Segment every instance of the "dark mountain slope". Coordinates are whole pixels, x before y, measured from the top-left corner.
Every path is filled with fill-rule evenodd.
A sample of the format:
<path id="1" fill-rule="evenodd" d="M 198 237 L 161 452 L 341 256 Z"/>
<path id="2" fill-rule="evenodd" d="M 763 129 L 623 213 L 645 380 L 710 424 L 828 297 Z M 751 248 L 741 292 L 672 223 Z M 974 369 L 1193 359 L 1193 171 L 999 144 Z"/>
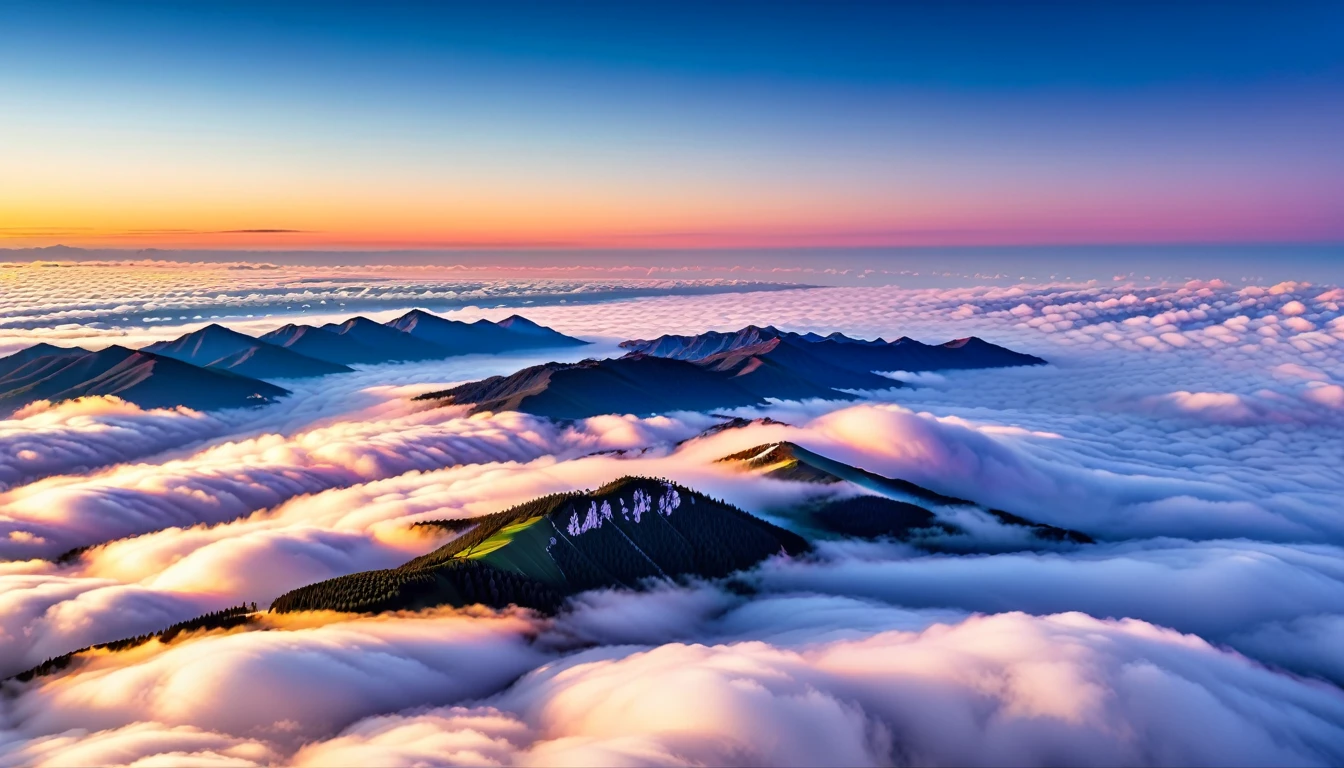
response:
<path id="1" fill-rule="evenodd" d="M 390 327 L 443 347 L 453 354 L 493 353 L 543 347 L 583 345 L 587 342 L 569 337 L 515 315 L 499 324 L 484 320 L 471 323 L 448 320 L 420 310 L 413 310 L 385 324 Z"/>
<path id="2" fill-rule="evenodd" d="M 736 348 L 701 358 L 693 363 L 711 370 L 732 373 L 741 385 L 760 396 L 786 399 L 827 398 L 834 399 L 838 396 L 834 389 L 879 390 L 903 386 L 900 382 L 866 371 L 836 367 L 825 359 L 812 353 L 812 345 L 776 338 L 758 344 Z"/>
<path id="3" fill-rule="evenodd" d="M 605 413 L 628 413 L 647 415 L 678 410 L 699 410 L 750 405 L 761 402 L 761 396 L 747 389 L 730 373 L 715 371 L 688 362 L 640 355 L 633 355 L 613 360 L 589 360 L 574 364 L 549 363 L 524 369 L 507 377 L 492 377 L 444 391 L 426 394 L 416 399 L 443 399 L 453 403 L 475 405 L 474 411 L 516 410 L 557 419 L 584 418 Z"/>
<path id="4" fill-rule="evenodd" d="M 783 442 L 774 444 L 758 446 L 721 458 L 720 462 L 737 463 L 745 469 L 777 479 L 797 481 L 826 483 L 849 482 L 872 491 L 910 497 L 919 502 L 941 505 L 954 505 L 974 506 L 973 502 L 937 493 L 905 480 L 889 478 L 829 458 L 791 442 Z"/>
<path id="5" fill-rule="evenodd" d="M 809 547 L 800 537 L 682 486 L 660 480 L 626 477 L 593 491 L 542 497 L 506 511 L 474 519 L 468 531 L 437 550 L 394 569 L 355 574 L 304 587 L 277 598 L 271 609 L 279 612 L 328 608 L 374 611 L 479 602 L 498 607 L 512 603 L 550 611 L 568 594 L 597 587 L 635 587 L 644 579 L 682 576 L 721 577 L 778 553 L 798 554 Z"/>
<path id="6" fill-rule="evenodd" d="M 143 350 L 200 366 L 229 371 L 244 376 L 266 379 L 310 377 L 351 371 L 347 366 L 309 357 L 289 349 L 262 341 L 215 324 L 170 341 L 160 342 L 146 346 Z"/>
<path id="7" fill-rule="evenodd" d="M 890 524 L 882 520 L 907 520 L 917 524 L 921 519 L 927 522 L 916 527 L 932 525 L 933 515 L 919 505 L 977 507 L 973 502 L 937 493 L 905 480 L 886 477 L 818 454 L 794 443 L 784 442 L 754 447 L 722 458 L 720 462 L 736 464 L 744 470 L 781 480 L 826 484 L 847 483 L 868 492 L 880 494 L 901 508 L 892 507 L 874 512 L 881 503 L 843 499 L 819 510 L 801 510 L 802 514 L 812 516 L 807 522 L 816 524 L 820 529 L 848 535 L 864 535 L 856 532 Z M 1084 533 L 1033 521 L 1001 510 L 989 509 L 983 511 L 1004 525 L 1026 528 L 1037 539 L 1054 542 L 1092 543 L 1093 539 Z M 842 522 L 845 516 L 856 516 L 853 522 Z M 949 531 L 952 526 L 937 523 Z"/>
<path id="8" fill-rule="evenodd" d="M 257 339 L 229 329 L 217 324 L 210 324 L 203 328 L 172 340 L 159 342 L 142 347 L 144 351 L 169 357 L 200 366 L 206 366 L 222 358 L 250 348 L 258 343 Z"/>
<path id="9" fill-rule="evenodd" d="M 290 324 L 261 336 L 260 340 L 304 355 L 311 358 L 342 365 L 359 364 L 374 364 L 388 362 L 390 358 L 383 353 L 349 338 L 312 326 Z"/>
<path id="10" fill-rule="evenodd" d="M 100 376 L 136 354 L 134 350 L 114 345 L 95 352 L 84 351 L 73 356 L 63 351 L 58 354 L 34 358 L 0 380 L 0 403 L 16 406 L 35 400 L 60 400 L 63 393 Z"/>
<path id="11" fill-rule="evenodd" d="M 505 351 L 516 348 L 512 344 L 517 341 L 524 340 L 493 324 L 483 320 L 473 324 L 445 319 L 420 310 L 413 310 L 385 324 L 391 328 L 444 348 L 446 354 L 456 355 Z"/>
<path id="12" fill-rule="evenodd" d="M 748 326 L 734 333 L 710 332 L 693 336 L 666 335 L 652 340 L 632 340 L 621 343 L 622 348 L 653 355 L 693 361 L 736 349 L 754 346 L 776 339 L 804 348 L 812 355 L 831 366 L 862 372 L 903 370 L 912 371 L 998 367 L 1044 364 L 1045 360 L 1003 348 L 973 337 L 937 345 L 927 345 L 908 338 L 901 338 L 894 342 L 855 340 L 838 333 L 822 336 L 814 333 L 802 334 L 781 331 L 773 327 Z"/>
<path id="13" fill-rule="evenodd" d="M 59 355 L 53 360 L 39 358 L 0 380 L 0 407 L 12 408 L 40 399 L 59 401 L 93 395 L 114 395 L 145 408 L 184 406 L 199 409 L 210 409 L 265 404 L 289 392 L 279 387 L 227 372 L 200 368 L 174 359 L 115 346 L 77 356 Z"/>
<path id="14" fill-rule="evenodd" d="M 838 389 L 884 389 L 902 386 L 899 382 L 867 372 L 837 368 L 810 354 L 809 346 L 774 337 L 759 344 L 731 349 L 692 361 L 635 352 L 618 359 L 588 360 L 575 364 L 550 363 L 528 368 L 507 377 L 496 377 L 425 395 L 418 399 L 446 399 L 453 403 L 474 405 L 476 411 L 517 410 L 553 418 L 583 418 L 606 413 L 656 414 L 679 410 L 699 411 L 761 404 L 768 398 L 795 400 L 852 398 Z"/>
<path id="15" fill-rule="evenodd" d="M 537 346 L 555 347 L 560 346 L 579 346 L 589 344 L 583 340 L 568 336 L 548 327 L 538 324 L 519 315 L 513 315 L 494 324 L 516 335 L 534 337 L 540 342 Z"/>
<path id="16" fill-rule="evenodd" d="M 42 359 L 46 365 L 53 363 L 62 357 L 76 357 L 87 354 L 87 350 L 80 348 L 64 348 L 45 343 L 39 343 L 0 359 L 0 377 L 6 377 L 36 360 Z"/>
<path id="17" fill-rule="evenodd" d="M 736 332 L 708 332 L 694 336 L 678 335 L 664 335 L 652 340 L 629 340 L 619 344 L 622 348 L 655 356 L 686 360 L 696 360 L 730 350 L 757 345 L 779 337 L 779 331 L 771 326 L 761 327 L 750 325 Z"/>
<path id="18" fill-rule="evenodd" d="M 377 323 L 364 317 L 355 317 L 338 324 L 328 324 L 321 327 L 322 329 L 383 353 L 388 360 L 409 361 L 418 361 L 444 358 L 451 354 L 450 350 L 397 329 Z"/>
<path id="19" fill-rule="evenodd" d="M 353 371 L 348 366 L 308 357 L 292 351 L 265 343 L 260 343 L 209 364 L 210 369 L 223 370 L 253 378 L 268 379 L 301 378 Z"/>
<path id="20" fill-rule="evenodd" d="M 869 538 L 887 537 L 904 540 L 952 530 L 950 526 L 940 523 L 934 514 L 920 506 L 879 496 L 860 495 L 831 501 L 809 511 L 813 522 L 819 529 L 846 536 Z"/>

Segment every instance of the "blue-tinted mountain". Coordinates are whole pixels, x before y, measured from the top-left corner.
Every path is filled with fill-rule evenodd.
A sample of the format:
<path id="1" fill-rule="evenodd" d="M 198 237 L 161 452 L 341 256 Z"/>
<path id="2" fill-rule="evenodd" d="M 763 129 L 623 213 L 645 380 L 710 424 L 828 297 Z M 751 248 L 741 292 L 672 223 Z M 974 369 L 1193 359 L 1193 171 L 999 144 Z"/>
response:
<path id="1" fill-rule="evenodd" d="M 687 361 L 712 371 L 729 373 L 745 387 L 764 398 L 801 399 L 816 397 L 837 398 L 839 389 L 862 390 L 878 390 L 901 387 L 901 383 L 863 369 L 837 366 L 825 357 L 815 354 L 816 349 L 811 345 L 777 337 L 756 344 L 736 347 L 710 355 Z"/>
<path id="2" fill-rule="evenodd" d="M 37 360 L 42 360 L 42 365 L 56 365 L 62 357 L 77 357 L 85 354 L 89 351 L 79 348 L 64 348 L 45 343 L 39 343 L 0 359 L 0 377 L 4 377 Z"/>
<path id="3" fill-rule="evenodd" d="M 542 342 L 536 346 L 581 346 L 589 343 L 579 339 L 568 336 L 548 327 L 538 324 L 519 315 L 513 315 L 495 323 L 496 326 L 518 335 L 532 337 Z"/>
<path id="4" fill-rule="evenodd" d="M 94 395 L 114 395 L 145 408 L 184 406 L 203 410 L 264 404 L 288 393 L 286 389 L 226 371 L 203 368 L 168 357 L 114 345 L 101 350 L 71 355 L 67 349 L 54 354 L 36 357 L 0 376 L 0 409 L 13 410 L 35 400 L 60 401 Z"/>
<path id="5" fill-rule="evenodd" d="M 643 580 L 693 576 L 717 579 L 777 554 L 797 554 L 809 549 L 804 539 L 736 508 L 679 485 L 662 480 L 626 477 L 593 491 L 545 496 L 506 511 L 466 521 L 441 521 L 444 528 L 461 534 L 439 549 L 393 569 L 352 574 L 300 588 L 275 599 L 271 609 L 278 612 L 327 609 L 369 612 L 479 603 L 499 607 L 514 604 L 551 611 L 569 594 L 598 587 L 638 588 Z"/>
<path id="6" fill-rule="evenodd" d="M 261 336 L 260 340 L 304 355 L 308 357 L 341 365 L 362 364 L 376 364 L 390 361 L 390 357 L 376 349 L 361 344 L 349 337 L 336 334 L 322 328 L 306 325 L 289 324 Z"/>
<path id="7" fill-rule="evenodd" d="M 775 337 L 751 346 L 735 347 L 691 361 L 636 352 L 614 359 L 585 361 L 573 364 L 551 363 L 526 368 L 510 376 L 498 376 L 425 395 L 419 399 L 442 399 L 451 403 L 472 405 L 474 411 L 516 410 L 557 419 L 575 419 L 610 413 L 649 415 L 681 410 L 700 411 L 764 404 L 770 398 L 788 400 L 827 399 L 853 399 L 854 395 L 841 390 L 878 390 L 902 386 L 899 382 L 865 371 L 836 367 L 813 355 L 806 346 Z"/>
<path id="8" fill-rule="evenodd" d="M 632 355 L 617 359 L 588 360 L 578 363 L 550 363 L 530 367 L 508 376 L 497 376 L 421 396 L 423 400 L 442 399 L 449 403 L 473 405 L 473 412 L 515 410 L 558 419 L 578 419 L 606 413 L 629 413 L 645 415 L 681 410 L 703 410 L 750 405 L 761 402 L 761 397 L 744 387 L 731 374 L 715 371 L 684 361 L 640 355 Z"/>
<path id="9" fill-rule="evenodd" d="M 651 355 L 693 361 L 736 349 L 755 346 L 777 339 L 782 345 L 800 348 L 831 366 L 866 372 L 881 371 L 921 371 L 1002 367 L 1045 364 L 1041 358 L 1012 351 L 975 337 L 960 339 L 940 345 L 929 345 L 904 337 L 890 343 L 880 339 L 872 341 L 853 339 L 838 333 L 823 336 L 813 333 L 803 334 L 781 331 L 773 327 L 748 326 L 734 333 L 712 332 L 691 336 L 667 335 L 650 340 L 632 340 L 621 343 L 622 348 Z"/>
<path id="10" fill-rule="evenodd" d="M 199 366 L 228 371 L 253 378 L 266 379 L 310 377 L 351 371 L 347 366 L 309 357 L 292 350 L 263 341 L 216 324 L 212 324 L 173 340 L 160 342 L 143 347 L 144 351 L 161 355 Z"/>
<path id="11" fill-rule="evenodd" d="M 471 323 L 450 320 L 416 309 L 385 324 L 390 327 L 444 348 L 451 354 L 493 353 L 535 348 L 583 345 L 583 341 L 569 337 L 515 315 L 499 323 L 493 323 L 484 319 Z"/>
<path id="12" fill-rule="evenodd" d="M 320 327 L 324 330 L 366 347 L 376 350 L 383 354 L 386 361 L 423 361 L 443 358 L 453 354 L 447 348 L 392 327 L 378 323 L 360 315 L 339 324 L 332 323 Z"/>
<path id="13" fill-rule="evenodd" d="M 180 405 L 201 409 L 219 408 L 266 403 L 288 392 L 262 379 L 286 379 L 349 372 L 349 364 L 373 364 L 396 361 L 440 359 L 462 353 L 403 331 L 360 317 L 319 328 L 291 324 L 256 338 L 213 324 L 175 339 L 151 344 L 138 352 L 115 346 L 97 352 L 38 344 L 0 359 L 0 408 L 7 413 L 36 400 L 62 400 L 88 395 L 117 395 L 145 407 L 168 407 Z M 472 324 L 454 323 L 417 310 L 401 319 L 414 319 L 414 329 L 424 334 L 427 329 L 462 326 L 475 338 L 492 338 L 490 351 L 583 343 L 515 316 L 504 326 L 484 321 Z"/>

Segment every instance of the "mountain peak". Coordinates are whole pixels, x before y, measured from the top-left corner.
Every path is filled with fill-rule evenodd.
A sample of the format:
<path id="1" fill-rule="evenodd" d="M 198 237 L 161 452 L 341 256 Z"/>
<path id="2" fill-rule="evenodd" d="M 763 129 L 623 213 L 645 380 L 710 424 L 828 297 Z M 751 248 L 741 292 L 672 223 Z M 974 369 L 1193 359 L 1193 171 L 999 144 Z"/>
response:
<path id="1" fill-rule="evenodd" d="M 594 490 L 546 495 L 500 512 L 468 519 L 472 527 L 434 551 L 392 569 L 341 576 L 284 594 L 271 604 L 275 612 L 322 609 L 335 604 L 370 612 L 448 603 L 458 605 L 480 603 L 501 607 L 513 603 L 552 611 L 566 596 L 592 588 L 633 587 L 648 579 L 668 579 L 686 575 L 716 579 L 779 554 L 793 555 L 806 551 L 810 545 L 798 535 L 689 488 L 661 478 L 625 476 Z M 421 522 L 459 532 L 461 519 Z"/>

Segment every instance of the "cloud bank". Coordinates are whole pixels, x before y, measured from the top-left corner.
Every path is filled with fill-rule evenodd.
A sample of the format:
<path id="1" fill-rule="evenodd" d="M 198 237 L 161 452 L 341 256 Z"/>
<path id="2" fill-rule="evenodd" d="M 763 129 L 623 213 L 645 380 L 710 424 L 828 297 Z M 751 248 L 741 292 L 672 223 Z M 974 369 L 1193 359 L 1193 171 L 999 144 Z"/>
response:
<path id="1" fill-rule="evenodd" d="M 623 338 L 770 322 L 788 329 L 941 341 L 972 334 L 1050 359 L 1050 367 L 895 376 L 913 385 L 866 402 L 779 403 L 739 413 L 782 420 L 683 442 L 719 420 L 689 413 L 646 419 L 613 416 L 562 425 L 518 414 L 476 415 L 409 404 L 407 395 L 536 362 L 522 357 L 373 368 L 304 385 L 271 409 L 217 414 L 142 410 L 104 399 L 29 410 L 0 429 L 0 674 L 11 674 L 71 649 L 135 634 L 335 575 L 399 564 L 443 541 L 410 530 L 416 520 L 477 516 L 550 492 L 597 486 L 622 474 L 664 475 L 763 515 L 831 491 L 740 474 L 713 459 L 760 444 L 788 439 L 840 461 L 1096 537 L 1096 545 L 1037 547 L 952 507 L 933 511 L 968 528 L 969 554 L 931 554 L 897 542 L 825 541 L 808 557 L 772 559 L 730 581 L 582 594 L 560 616 L 448 609 L 368 617 L 330 614 L 263 616 L 257 626 L 84 656 L 56 675 L 7 684 L 0 712 L 0 765 L 209 764 L 791 765 L 846 764 L 1333 765 L 1344 761 L 1344 527 L 1336 503 L 1344 494 L 1344 323 L 1339 289 L 1326 286 L 1145 285 L 1117 283 L 936 289 L 856 288 L 666 297 L 529 308 L 528 317 L 586 337 Z M 58 302 L 13 313 L 9 339 L 158 332 L 97 327 Z M 208 274 L 186 301 L 208 303 Z M 461 317 L 510 315 L 508 308 L 461 311 Z M 422 301 L 387 289 L 388 306 Z M 304 294 L 290 274 L 282 301 Z M 91 548 L 60 563 L 50 559 L 80 545 Z M 264 296 L 264 282 L 238 286 Z"/>

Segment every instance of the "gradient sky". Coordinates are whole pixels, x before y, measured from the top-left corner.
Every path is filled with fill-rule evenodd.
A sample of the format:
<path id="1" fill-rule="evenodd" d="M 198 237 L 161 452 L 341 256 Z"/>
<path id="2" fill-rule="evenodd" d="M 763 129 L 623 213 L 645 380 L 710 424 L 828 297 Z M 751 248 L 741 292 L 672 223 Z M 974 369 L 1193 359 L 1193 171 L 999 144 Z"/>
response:
<path id="1" fill-rule="evenodd" d="M 0 3 L 0 246 L 205 247 L 215 248 L 708 247 L 1184 242 L 1339 242 L 1344 235 L 1344 3 L 1056 3 L 824 4 L 493 3 L 472 5 L 384 3 L 72 3 Z"/>

